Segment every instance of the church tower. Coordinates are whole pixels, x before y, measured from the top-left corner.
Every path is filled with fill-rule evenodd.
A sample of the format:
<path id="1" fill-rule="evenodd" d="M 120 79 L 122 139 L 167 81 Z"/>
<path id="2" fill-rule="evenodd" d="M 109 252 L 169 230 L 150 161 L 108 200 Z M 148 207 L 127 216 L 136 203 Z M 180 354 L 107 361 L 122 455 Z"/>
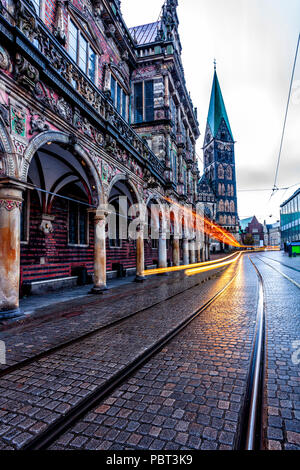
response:
<path id="1" fill-rule="evenodd" d="M 216 197 L 216 223 L 230 231 L 238 240 L 239 226 L 237 207 L 236 177 L 235 170 L 234 140 L 226 110 L 215 66 L 212 90 L 211 95 L 203 148 L 204 154 L 204 174 L 211 187 L 212 187 Z"/>

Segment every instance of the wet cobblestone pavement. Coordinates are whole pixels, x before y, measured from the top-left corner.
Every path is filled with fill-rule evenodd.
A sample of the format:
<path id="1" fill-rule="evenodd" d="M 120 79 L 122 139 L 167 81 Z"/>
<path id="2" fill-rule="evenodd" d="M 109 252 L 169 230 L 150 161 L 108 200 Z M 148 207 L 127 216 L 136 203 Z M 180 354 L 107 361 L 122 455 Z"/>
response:
<path id="1" fill-rule="evenodd" d="M 136 449 L 165 450 L 192 449 L 214 450 L 219 449 L 234 449 L 239 436 L 240 416 L 244 399 L 256 313 L 258 283 L 256 274 L 247 257 L 244 257 L 240 274 L 231 285 L 224 295 L 218 299 L 146 365 L 115 391 L 95 409 L 87 415 L 52 445 L 51 449 L 101 449 L 109 450 Z M 180 302 L 182 308 L 186 308 L 186 304 Z"/>
<path id="2" fill-rule="evenodd" d="M 61 311 L 57 317 L 1 332 L 10 343 L 9 362 L 13 363 L 69 339 L 93 330 L 142 308 L 150 307 L 125 321 L 95 333 L 91 336 L 0 377 L 0 449 L 20 449 L 57 422 L 96 390 L 138 358 L 218 292 L 238 273 L 228 289 L 160 351 L 89 412 L 74 424 L 51 445 L 50 449 L 71 450 L 85 449 L 112 450 L 231 450 L 237 447 L 240 435 L 241 421 L 253 342 L 258 298 L 258 277 L 246 254 L 237 265 L 233 265 L 204 283 L 200 281 L 213 275 L 213 271 L 189 278 L 181 276 L 165 276 L 151 279 L 144 285 L 129 285 L 100 299 L 88 297 L 86 305 L 79 299 L 56 306 Z M 300 323 L 299 260 L 274 252 L 250 255 L 263 277 L 266 321 L 266 362 L 265 367 L 263 433 L 264 448 L 272 450 L 300 450 Z M 170 296 L 185 289 L 180 295 L 167 300 Z"/>
<path id="3" fill-rule="evenodd" d="M 8 374 L 0 379 L 0 448 L 20 448 L 70 410 L 72 406 L 77 404 L 122 369 L 130 362 L 135 361 L 138 356 L 154 344 L 168 331 L 173 329 L 195 310 L 219 291 L 231 278 L 237 267 L 232 265 L 217 280 L 208 282 L 195 287 L 181 294 L 180 303 L 177 297 L 139 313 L 136 317 L 127 320 L 125 324 L 119 325 L 97 333 L 91 337 L 22 368 Z M 164 294 L 172 292 L 180 287 L 173 284 L 164 289 Z M 181 290 L 184 285 L 181 280 Z"/>
<path id="4" fill-rule="evenodd" d="M 300 292 L 298 287 L 262 261 L 266 261 L 294 280 L 299 279 L 299 273 L 259 255 L 253 255 L 253 260 L 262 274 L 264 281 L 266 309 L 267 353 L 266 381 L 265 390 L 266 397 L 265 410 L 266 427 L 265 431 L 266 447 L 275 450 L 300 450 L 300 300 Z M 285 263 L 290 259 L 286 257 L 282 260 L 283 255 L 272 252 L 272 257 Z M 299 258 L 289 261 L 295 262 L 291 265 L 299 270 Z"/>
<path id="5" fill-rule="evenodd" d="M 0 332 L 0 339 L 6 343 L 6 365 L 0 364 L 0 371 L 12 365 L 85 334 L 110 324 L 144 308 L 150 307 L 156 303 L 183 291 L 214 275 L 205 273 L 189 278 L 180 273 L 147 280 L 144 284 L 132 283 L 114 290 L 102 296 L 87 296 L 50 306 L 41 308 L 41 315 L 37 310 L 37 317 L 34 322 L 17 325 L 13 328 Z"/>

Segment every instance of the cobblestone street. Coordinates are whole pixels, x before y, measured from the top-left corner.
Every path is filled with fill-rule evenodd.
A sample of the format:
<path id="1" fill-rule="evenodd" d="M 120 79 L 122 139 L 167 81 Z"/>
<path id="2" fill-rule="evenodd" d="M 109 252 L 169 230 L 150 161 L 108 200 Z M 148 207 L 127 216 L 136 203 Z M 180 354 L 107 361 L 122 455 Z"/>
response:
<path id="1" fill-rule="evenodd" d="M 157 344 L 167 333 L 172 331 L 226 286 L 226 290 L 183 330 L 108 395 L 72 424 L 50 445 L 50 449 L 121 450 L 230 450 L 239 448 L 244 416 L 244 408 L 257 314 L 259 278 L 246 253 L 238 262 L 225 269 L 188 277 L 178 274 L 154 278 L 141 285 L 127 285 L 100 298 L 86 297 L 59 304 L 57 310 L 65 313 L 36 319 L 29 323 L 16 325 L 2 331 L 1 336 L 8 344 L 8 364 L 2 367 L 0 409 L 0 449 L 21 449 L 46 433 L 96 392 Z M 266 323 L 266 349 L 262 438 L 264 449 L 300 450 L 299 351 L 299 262 L 274 252 L 249 255 L 263 276 Z M 64 342 L 87 333 L 85 337 L 64 346 Z M 49 350 L 45 357 L 33 358 L 37 354 L 41 354 L 44 348 Z M 21 365 L 28 357 L 30 362 Z M 131 299 L 135 291 L 135 302 Z"/>

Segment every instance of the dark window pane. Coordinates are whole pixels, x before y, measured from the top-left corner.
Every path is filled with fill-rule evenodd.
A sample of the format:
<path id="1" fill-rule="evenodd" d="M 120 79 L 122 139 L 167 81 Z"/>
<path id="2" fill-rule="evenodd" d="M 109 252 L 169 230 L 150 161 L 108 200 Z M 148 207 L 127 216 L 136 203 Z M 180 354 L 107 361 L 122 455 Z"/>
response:
<path id="1" fill-rule="evenodd" d="M 145 117 L 146 121 L 152 121 L 154 118 L 154 105 L 153 86 L 153 80 L 145 82 Z"/>
<path id="2" fill-rule="evenodd" d="M 135 122 L 139 123 L 143 121 L 143 83 L 138 83 L 134 85 L 134 99 L 135 117 Z"/>
<path id="3" fill-rule="evenodd" d="M 112 75 L 111 77 L 111 98 L 113 102 L 114 105 L 115 103 L 115 97 L 116 81 Z"/>
<path id="4" fill-rule="evenodd" d="M 87 244 L 87 216 L 86 211 L 84 208 L 80 208 L 79 213 L 79 239 L 80 237 L 79 243 L 82 244 Z"/>
<path id="5" fill-rule="evenodd" d="M 119 113 L 121 112 L 121 92 L 122 92 L 121 88 L 117 83 L 117 101 L 116 106 Z"/>
<path id="6" fill-rule="evenodd" d="M 96 54 L 90 46 L 89 49 L 89 54 L 88 71 L 88 75 L 91 80 L 95 83 L 96 73 Z"/>
<path id="7" fill-rule="evenodd" d="M 127 107 L 127 96 L 124 92 L 123 90 L 122 93 L 122 116 L 126 121 Z"/>
<path id="8" fill-rule="evenodd" d="M 74 204 L 70 202 L 69 207 L 69 243 L 72 244 L 76 244 L 77 242 L 77 206 Z"/>

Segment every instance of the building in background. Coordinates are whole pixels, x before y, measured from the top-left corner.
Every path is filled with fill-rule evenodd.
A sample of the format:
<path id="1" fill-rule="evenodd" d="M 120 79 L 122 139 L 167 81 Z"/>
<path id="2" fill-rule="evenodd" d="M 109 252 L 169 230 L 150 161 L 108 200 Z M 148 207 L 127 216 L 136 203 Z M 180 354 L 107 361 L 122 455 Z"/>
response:
<path id="1" fill-rule="evenodd" d="M 237 207 L 236 173 L 235 166 L 234 140 L 225 106 L 220 86 L 215 67 L 213 82 L 203 148 L 204 156 L 204 175 L 215 196 L 216 210 L 216 223 L 234 235 L 237 240 L 239 240 L 239 223 Z M 225 243 L 212 241 L 212 248 L 219 251 L 224 249 Z M 199 183 L 201 186 L 201 179 Z"/>
<path id="2" fill-rule="evenodd" d="M 280 246 L 281 244 L 281 233 L 280 222 L 278 219 L 278 221 L 272 224 L 266 224 L 266 222 L 264 222 L 264 227 L 266 236 L 265 241 L 265 246 Z"/>
<path id="3" fill-rule="evenodd" d="M 247 245 L 260 246 L 264 246 L 266 243 L 266 239 L 265 237 L 266 233 L 264 227 L 264 225 L 259 222 L 255 216 L 253 216 L 248 218 L 240 220 L 240 227 L 242 240 L 243 244 Z"/>
<path id="4" fill-rule="evenodd" d="M 280 207 L 280 218 L 281 240 L 281 246 L 283 250 L 295 253 L 300 254 L 300 245 L 299 247 L 300 239 L 300 188 L 298 188 L 292 196 L 283 203 Z"/>

